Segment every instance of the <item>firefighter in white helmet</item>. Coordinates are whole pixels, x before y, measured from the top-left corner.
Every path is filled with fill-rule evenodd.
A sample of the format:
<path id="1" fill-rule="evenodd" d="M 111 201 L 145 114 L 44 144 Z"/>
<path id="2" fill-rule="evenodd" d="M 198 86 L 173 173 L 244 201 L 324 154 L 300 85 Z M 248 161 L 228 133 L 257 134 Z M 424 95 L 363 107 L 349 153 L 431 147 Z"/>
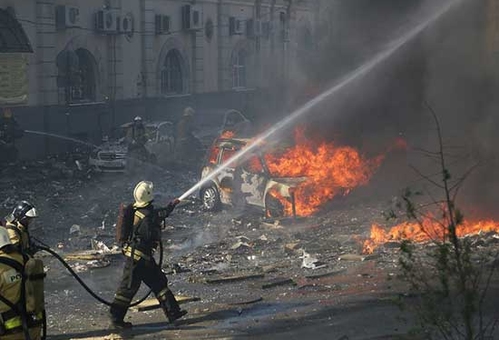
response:
<path id="1" fill-rule="evenodd" d="M 23 278 L 23 273 L 25 273 L 25 266 L 28 258 L 20 252 L 16 246 L 11 243 L 9 235 L 5 228 L 0 227 L 0 339 L 5 340 L 22 340 L 26 339 L 37 340 L 41 340 L 41 321 L 37 319 L 30 308 L 30 304 L 27 300 L 26 290 L 28 289 Z"/>
<path id="2" fill-rule="evenodd" d="M 188 312 L 180 309 L 179 305 L 169 287 L 167 278 L 153 257 L 153 253 L 161 241 L 161 227 L 152 204 L 154 198 L 153 183 L 148 181 L 140 181 L 135 188 L 133 194 L 135 201 L 133 207 L 134 211 L 133 218 L 133 228 L 129 238 L 123 248 L 123 253 L 126 258 L 122 279 L 110 309 L 111 328 L 118 329 L 132 328 L 132 324 L 123 320 L 134 296 L 143 282 L 153 291 L 170 324 L 183 316 Z M 167 206 L 165 216 L 172 212 L 179 201 L 175 200 Z"/>
<path id="3" fill-rule="evenodd" d="M 18 247 L 20 251 L 32 256 L 36 251 L 36 250 L 31 241 L 29 233 L 29 227 L 33 221 L 38 217 L 38 213 L 34 205 L 26 201 L 21 201 L 15 207 L 7 220 L 6 225 L 12 244 Z"/>

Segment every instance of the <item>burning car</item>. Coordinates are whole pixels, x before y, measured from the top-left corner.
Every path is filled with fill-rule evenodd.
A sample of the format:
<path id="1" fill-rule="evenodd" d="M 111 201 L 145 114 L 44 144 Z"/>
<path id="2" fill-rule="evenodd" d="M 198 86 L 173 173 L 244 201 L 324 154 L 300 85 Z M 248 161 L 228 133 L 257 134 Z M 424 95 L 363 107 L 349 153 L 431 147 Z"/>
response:
<path id="1" fill-rule="evenodd" d="M 384 159 L 384 153 L 371 158 L 362 155 L 356 148 L 337 144 L 336 142 L 314 141 L 307 138 L 302 129 L 296 128 L 294 142 L 284 139 L 277 143 L 265 145 L 265 153 L 255 152 L 244 161 L 222 170 L 200 190 L 200 197 L 205 208 L 209 210 L 217 209 L 221 204 L 237 205 L 237 201 L 263 208 L 268 217 L 293 216 L 310 216 L 319 210 L 323 205 L 336 197 L 348 195 L 352 190 L 367 184 Z M 213 171 L 250 143 L 250 139 L 236 138 L 232 131 L 225 131 L 214 143 L 202 172 L 202 179 L 206 178 Z"/>
<path id="2" fill-rule="evenodd" d="M 174 130 L 173 123 L 169 121 L 163 121 L 159 122 L 145 123 L 146 132 L 148 140 L 145 146 L 150 154 L 150 161 L 153 163 L 164 164 L 173 160 L 174 150 Z M 99 147 L 92 151 L 89 158 L 89 165 L 97 171 L 110 172 L 121 172 L 125 170 L 126 164 L 127 147 L 123 137 L 115 141 L 106 141 Z M 123 136 L 131 123 L 127 123 L 120 126 L 121 131 Z"/>
<path id="3" fill-rule="evenodd" d="M 202 187 L 199 194 L 205 209 L 211 211 L 219 209 L 223 204 L 232 206 L 241 204 L 259 207 L 263 209 L 267 217 L 281 217 L 286 215 L 285 207 L 281 199 L 285 199 L 294 207 L 294 188 L 307 178 L 301 177 L 273 177 L 266 164 L 264 156 L 258 152 L 253 152 L 242 161 L 225 168 L 216 176 Z M 206 177 L 213 171 L 250 143 L 250 139 L 232 138 L 222 138 L 216 140 L 211 150 L 207 161 L 202 170 L 201 179 Z"/>

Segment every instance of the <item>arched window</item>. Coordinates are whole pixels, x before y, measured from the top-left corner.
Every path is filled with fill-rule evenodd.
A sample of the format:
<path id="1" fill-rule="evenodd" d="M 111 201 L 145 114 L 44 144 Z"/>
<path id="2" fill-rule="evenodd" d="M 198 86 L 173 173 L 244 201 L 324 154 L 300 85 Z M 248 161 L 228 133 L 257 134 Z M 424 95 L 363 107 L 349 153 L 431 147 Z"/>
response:
<path id="1" fill-rule="evenodd" d="M 95 67 L 96 63 L 94 58 L 88 50 L 81 48 L 74 51 L 66 50 L 60 53 L 57 58 L 58 75 L 57 82 L 59 90 L 59 102 L 63 101 L 67 103 L 87 101 L 96 101 L 96 74 Z"/>
<path id="2" fill-rule="evenodd" d="M 233 81 L 232 86 L 234 89 L 243 88 L 247 88 L 247 67 L 248 57 L 247 52 L 243 49 L 239 49 L 241 50 L 237 51 L 233 59 L 232 68 L 232 77 Z"/>
<path id="3" fill-rule="evenodd" d="M 168 52 L 165 58 L 163 66 L 161 72 L 161 93 L 166 95 L 171 94 L 180 94 L 184 92 L 182 68 L 182 60 L 180 54 L 177 50 L 173 49 Z"/>

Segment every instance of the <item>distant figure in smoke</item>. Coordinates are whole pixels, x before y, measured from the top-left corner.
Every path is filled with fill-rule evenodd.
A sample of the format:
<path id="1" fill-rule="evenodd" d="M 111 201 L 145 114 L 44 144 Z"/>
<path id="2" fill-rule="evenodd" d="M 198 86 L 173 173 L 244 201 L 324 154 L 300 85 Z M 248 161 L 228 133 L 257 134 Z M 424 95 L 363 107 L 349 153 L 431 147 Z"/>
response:
<path id="1" fill-rule="evenodd" d="M 188 313 L 180 308 L 177 301 L 168 286 L 167 278 L 153 257 L 154 250 L 161 244 L 161 229 L 160 222 L 156 215 L 152 204 L 154 196 L 153 191 L 153 182 L 141 181 L 136 186 L 133 193 L 135 201 L 133 205 L 133 228 L 128 240 L 124 245 L 123 250 L 126 260 L 120 285 L 116 293 L 110 310 L 111 322 L 111 327 L 117 329 L 131 328 L 132 324 L 123 320 L 133 298 L 143 282 L 153 291 L 170 324 Z M 180 201 L 174 200 L 165 209 L 164 217 L 168 216 Z"/>
<path id="2" fill-rule="evenodd" d="M 199 140 L 195 137 L 194 132 L 194 118 L 195 110 L 191 107 L 185 108 L 181 118 L 176 124 L 175 137 L 175 159 L 180 162 L 192 161 L 196 159 L 200 150 L 200 144 Z"/>
<path id="3" fill-rule="evenodd" d="M 232 132 L 235 137 L 250 137 L 252 126 L 251 122 L 240 112 L 236 110 L 231 110 L 227 112 L 226 111 L 223 124 L 221 134 L 228 132 Z"/>
<path id="4" fill-rule="evenodd" d="M 145 147 L 147 140 L 146 130 L 144 125 L 140 116 L 136 116 L 132 124 L 128 128 L 126 132 L 125 141 L 127 144 L 127 165 L 130 170 L 136 167 L 137 163 L 144 162 L 149 160 L 149 153 Z"/>
<path id="5" fill-rule="evenodd" d="M 13 116 L 10 108 L 4 109 L 0 124 L 0 147 L 1 159 L 3 162 L 12 163 L 16 162 L 18 157 L 18 152 L 17 148 L 15 144 L 15 140 L 20 138 L 23 136 L 24 132 L 19 125 Z"/>

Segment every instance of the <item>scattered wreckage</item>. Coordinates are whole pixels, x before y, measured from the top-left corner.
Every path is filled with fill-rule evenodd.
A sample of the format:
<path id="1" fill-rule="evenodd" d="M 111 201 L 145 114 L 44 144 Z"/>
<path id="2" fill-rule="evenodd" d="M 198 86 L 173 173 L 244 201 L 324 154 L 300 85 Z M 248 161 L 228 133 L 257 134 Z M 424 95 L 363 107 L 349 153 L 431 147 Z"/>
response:
<path id="1" fill-rule="evenodd" d="M 173 160 L 175 142 L 174 131 L 174 126 L 172 122 L 168 121 L 162 121 L 158 122 L 145 123 L 146 134 L 148 140 L 145 147 L 149 153 L 149 161 L 152 163 L 164 164 Z M 91 152 L 89 159 L 89 164 L 95 171 L 110 172 L 122 172 L 126 169 L 127 147 L 124 136 L 115 141 L 107 140 L 100 146 Z M 127 123 L 120 126 L 123 136 L 132 123 Z"/>

